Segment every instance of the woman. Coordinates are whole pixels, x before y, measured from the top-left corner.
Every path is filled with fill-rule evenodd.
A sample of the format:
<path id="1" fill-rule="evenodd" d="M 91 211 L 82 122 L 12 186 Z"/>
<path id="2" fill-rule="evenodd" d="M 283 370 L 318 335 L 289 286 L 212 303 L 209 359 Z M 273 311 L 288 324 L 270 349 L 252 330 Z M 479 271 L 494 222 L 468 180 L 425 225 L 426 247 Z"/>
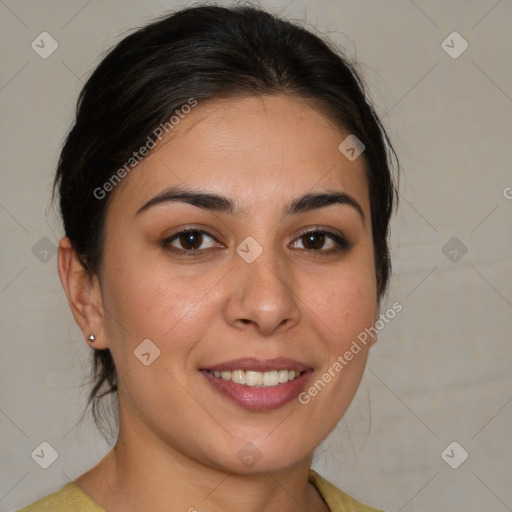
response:
<path id="1" fill-rule="evenodd" d="M 119 430 L 115 446 L 96 466 L 56 492 L 21 510 L 125 511 L 363 511 L 376 510 L 354 500 L 310 469 L 314 450 L 342 418 L 358 388 L 374 336 L 361 337 L 379 318 L 379 302 L 387 286 L 390 268 L 386 234 L 396 192 L 389 165 L 391 146 L 352 66 L 315 35 L 256 8 L 203 6 L 183 10 L 159 20 L 126 37 L 108 54 L 85 85 L 78 102 L 76 122 L 65 143 L 55 179 L 66 235 L 59 244 L 59 274 L 74 317 L 93 353 L 95 382 L 89 398 L 97 421 L 100 396 L 117 396 Z"/>

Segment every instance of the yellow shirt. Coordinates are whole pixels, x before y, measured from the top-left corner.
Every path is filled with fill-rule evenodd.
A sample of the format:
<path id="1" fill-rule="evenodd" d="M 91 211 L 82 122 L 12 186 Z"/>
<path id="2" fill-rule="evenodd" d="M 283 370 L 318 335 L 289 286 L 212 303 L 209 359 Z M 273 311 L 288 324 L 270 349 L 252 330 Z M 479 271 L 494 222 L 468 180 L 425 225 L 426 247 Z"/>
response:
<path id="1" fill-rule="evenodd" d="M 49 495 L 17 511 L 18 512 L 107 512 L 97 504 L 79 487 L 72 480 L 56 492 Z M 340 490 L 311 469 L 310 471 L 309 480 L 316 488 L 326 503 L 331 512 L 383 512 L 365 505 L 355 500 Z"/>

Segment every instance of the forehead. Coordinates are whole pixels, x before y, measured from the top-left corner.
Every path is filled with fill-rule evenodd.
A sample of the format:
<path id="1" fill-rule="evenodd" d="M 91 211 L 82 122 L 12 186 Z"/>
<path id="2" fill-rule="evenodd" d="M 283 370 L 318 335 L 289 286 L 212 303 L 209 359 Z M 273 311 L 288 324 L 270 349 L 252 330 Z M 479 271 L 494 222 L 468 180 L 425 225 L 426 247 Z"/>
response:
<path id="1" fill-rule="evenodd" d="M 231 197 L 242 210 L 252 207 L 256 211 L 264 205 L 282 204 L 303 193 L 335 188 L 355 196 L 365 211 L 369 208 L 365 163 L 362 157 L 350 162 L 337 148 L 349 134 L 305 100 L 287 95 L 272 95 L 210 100 L 200 103 L 187 114 L 182 116 L 172 130 L 124 180 L 115 192 L 111 207 L 114 211 L 118 208 L 136 210 L 143 202 L 164 189 L 176 185 L 197 188 Z"/>

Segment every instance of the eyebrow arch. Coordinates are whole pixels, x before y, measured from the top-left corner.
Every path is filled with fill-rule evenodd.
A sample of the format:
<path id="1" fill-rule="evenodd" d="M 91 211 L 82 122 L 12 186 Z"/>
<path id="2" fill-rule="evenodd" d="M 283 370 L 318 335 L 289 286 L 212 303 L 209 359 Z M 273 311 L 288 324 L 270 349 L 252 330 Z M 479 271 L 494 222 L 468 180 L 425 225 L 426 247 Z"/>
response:
<path id="1" fill-rule="evenodd" d="M 334 192 L 313 193 L 309 193 L 293 200 L 285 207 L 285 215 L 290 215 L 304 212 L 334 204 L 339 204 L 348 205 L 354 208 L 358 212 L 364 224 L 365 217 L 362 209 L 358 202 L 350 195 L 346 193 L 338 192 L 332 191 Z"/>
<path id="2" fill-rule="evenodd" d="M 172 202 L 182 202 L 207 210 L 219 212 L 228 213 L 232 215 L 236 214 L 235 203 L 230 199 L 222 195 L 207 193 L 197 190 L 185 189 L 179 186 L 175 186 L 168 189 L 158 194 L 152 198 L 137 210 L 136 216 L 149 209 L 157 205 Z M 332 204 L 341 204 L 353 207 L 358 213 L 364 224 L 365 216 L 361 207 L 357 201 L 349 194 L 335 191 L 317 193 L 309 193 L 294 199 L 285 206 L 283 211 L 285 216 L 301 213 L 328 206 Z"/>

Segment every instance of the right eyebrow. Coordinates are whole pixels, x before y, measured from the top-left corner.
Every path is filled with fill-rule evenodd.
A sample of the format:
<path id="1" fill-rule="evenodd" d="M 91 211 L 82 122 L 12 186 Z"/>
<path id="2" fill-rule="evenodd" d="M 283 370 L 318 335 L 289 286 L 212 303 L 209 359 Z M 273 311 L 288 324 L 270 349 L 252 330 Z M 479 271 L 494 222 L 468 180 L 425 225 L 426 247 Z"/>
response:
<path id="1" fill-rule="evenodd" d="M 223 196 L 216 194 L 206 193 L 199 191 L 192 191 L 183 189 L 180 187 L 172 187 L 155 196 L 138 209 L 135 216 L 157 205 L 170 202 L 184 202 L 203 209 L 227 213 L 234 215 L 235 211 L 234 203 L 229 199 Z"/>

